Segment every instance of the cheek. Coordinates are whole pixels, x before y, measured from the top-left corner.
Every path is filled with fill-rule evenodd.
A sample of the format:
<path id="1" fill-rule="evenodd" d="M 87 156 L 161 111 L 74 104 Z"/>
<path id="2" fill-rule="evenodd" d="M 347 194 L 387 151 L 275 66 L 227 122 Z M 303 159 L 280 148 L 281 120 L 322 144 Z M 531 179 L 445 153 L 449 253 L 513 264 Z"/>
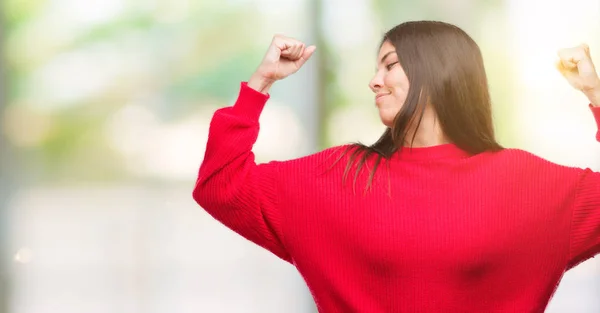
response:
<path id="1" fill-rule="evenodd" d="M 398 85 L 390 86 L 389 88 L 392 94 L 387 104 L 388 105 L 388 109 L 391 110 L 395 111 L 396 113 L 400 110 L 404 103 L 407 97 L 408 90 L 407 86 L 400 84 L 396 84 Z"/>
<path id="2" fill-rule="evenodd" d="M 407 77 L 400 71 L 396 71 L 388 74 L 384 79 L 384 83 L 389 90 L 393 93 L 396 98 L 402 98 L 403 101 L 408 92 L 409 85 Z"/>

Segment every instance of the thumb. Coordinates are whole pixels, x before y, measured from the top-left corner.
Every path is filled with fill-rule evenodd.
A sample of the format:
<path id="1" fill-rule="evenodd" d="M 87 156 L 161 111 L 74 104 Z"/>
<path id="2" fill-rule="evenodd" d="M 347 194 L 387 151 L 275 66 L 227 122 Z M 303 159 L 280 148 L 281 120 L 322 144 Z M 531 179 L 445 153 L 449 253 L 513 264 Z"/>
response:
<path id="1" fill-rule="evenodd" d="M 305 49 L 302 55 L 296 62 L 297 67 L 299 68 L 304 65 L 305 62 L 312 56 L 316 49 L 316 46 L 312 45 Z"/>
<path id="2" fill-rule="evenodd" d="M 307 60 L 310 58 L 315 51 L 316 50 L 316 46 L 312 45 L 308 47 L 307 47 L 304 52 L 302 57 Z"/>

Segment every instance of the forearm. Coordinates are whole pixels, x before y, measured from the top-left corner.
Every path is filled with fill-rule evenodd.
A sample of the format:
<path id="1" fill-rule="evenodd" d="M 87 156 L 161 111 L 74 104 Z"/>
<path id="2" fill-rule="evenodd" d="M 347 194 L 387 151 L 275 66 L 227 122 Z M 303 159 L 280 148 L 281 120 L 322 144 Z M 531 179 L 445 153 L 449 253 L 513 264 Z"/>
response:
<path id="1" fill-rule="evenodd" d="M 221 223 L 245 238 L 267 249 L 286 261 L 291 260 L 280 239 L 283 227 L 281 214 L 276 206 L 278 164 L 256 164 L 252 148 L 257 139 L 259 128 L 259 117 L 268 97 L 242 84 L 240 95 L 233 107 L 222 108 L 215 113 L 211 122 L 204 160 L 201 165 L 193 192 L 193 198 L 204 210 Z"/>
<path id="2" fill-rule="evenodd" d="M 248 82 L 248 87 L 249 87 L 255 90 L 264 94 L 268 94 L 269 91 L 274 82 L 275 81 L 268 80 L 259 75 L 260 74 L 254 73 L 251 77 Z"/>
<path id="3" fill-rule="evenodd" d="M 591 105 L 595 107 L 600 107 L 600 88 L 592 90 L 585 92 L 584 90 L 584 93 L 587 97 L 590 102 Z"/>
<path id="4" fill-rule="evenodd" d="M 237 183 L 236 179 L 244 179 L 243 171 L 256 166 L 252 149 L 257 139 L 259 130 L 259 118 L 268 97 L 242 84 L 240 93 L 236 102 L 232 107 L 228 107 L 217 110 L 214 115 L 210 125 L 208 141 L 206 147 L 205 156 L 200 168 L 195 196 L 203 199 L 201 189 L 209 190 L 213 184 L 215 190 L 224 190 L 227 186 Z M 217 196 L 210 193 L 206 196 Z"/>

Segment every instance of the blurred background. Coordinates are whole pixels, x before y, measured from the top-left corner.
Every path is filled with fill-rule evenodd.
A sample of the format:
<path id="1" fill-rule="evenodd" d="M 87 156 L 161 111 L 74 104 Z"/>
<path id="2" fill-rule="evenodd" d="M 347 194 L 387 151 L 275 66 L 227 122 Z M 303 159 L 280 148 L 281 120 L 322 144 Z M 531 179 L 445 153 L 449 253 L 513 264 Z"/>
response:
<path id="1" fill-rule="evenodd" d="M 261 132 L 254 150 L 259 161 L 284 160 L 312 153 L 329 146 L 356 141 L 372 143 L 383 133 L 368 85 L 374 70 L 378 44 L 384 31 L 406 20 L 437 19 L 459 25 L 479 43 L 486 61 L 500 142 L 505 146 L 525 149 L 558 163 L 600 170 L 600 145 L 594 139 L 596 128 L 585 97 L 571 88 L 554 68 L 557 49 L 587 42 L 596 61 L 600 65 L 600 2 L 596 0 L 572 0 L 568 2 L 500 0 L 193 0 L 1 0 L 0 5 L 0 301 L 0 313 L 275 312 L 316 312 L 310 294 L 294 268 L 224 228 L 194 203 L 191 193 L 204 152 L 211 116 L 215 109 L 233 104 L 241 81 L 247 80 L 261 60 L 274 33 L 282 33 L 319 46 L 314 58 L 300 72 L 275 86 L 261 120 Z M 600 263 L 593 259 L 567 273 L 547 312 L 600 312 Z"/>

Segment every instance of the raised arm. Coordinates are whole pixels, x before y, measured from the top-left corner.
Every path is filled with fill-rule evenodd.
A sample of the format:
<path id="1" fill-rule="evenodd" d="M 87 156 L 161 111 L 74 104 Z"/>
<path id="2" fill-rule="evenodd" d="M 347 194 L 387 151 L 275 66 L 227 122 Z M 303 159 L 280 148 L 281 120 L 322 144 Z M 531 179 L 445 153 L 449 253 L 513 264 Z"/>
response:
<path id="1" fill-rule="evenodd" d="M 570 254 L 568 267 L 571 268 L 584 261 L 600 253 L 600 173 L 586 169 L 581 173 L 576 192 L 571 228 Z M 590 55 L 589 47 L 586 43 L 575 47 L 559 50 L 558 55 L 560 60 L 557 64 L 557 68 L 574 88 L 584 93 L 589 100 L 591 109 L 598 127 L 596 138 L 600 143 L 600 80 Z"/>
<path id="2" fill-rule="evenodd" d="M 193 197 L 199 205 L 218 221 L 247 239 L 270 251 L 286 261 L 291 262 L 291 258 L 284 247 L 283 240 L 284 233 L 282 216 L 277 204 L 277 185 L 282 182 L 278 179 L 278 167 L 280 163 L 274 162 L 257 165 L 252 148 L 258 136 L 259 128 L 259 117 L 269 97 L 267 93 L 270 87 L 275 81 L 286 77 L 297 71 L 314 52 L 314 47 L 305 48 L 303 44 L 293 39 L 280 36 L 275 36 L 261 64 L 248 83 L 242 83 L 238 98 L 233 106 L 220 109 L 216 111 L 211 122 L 206 150 L 193 193 Z"/>

